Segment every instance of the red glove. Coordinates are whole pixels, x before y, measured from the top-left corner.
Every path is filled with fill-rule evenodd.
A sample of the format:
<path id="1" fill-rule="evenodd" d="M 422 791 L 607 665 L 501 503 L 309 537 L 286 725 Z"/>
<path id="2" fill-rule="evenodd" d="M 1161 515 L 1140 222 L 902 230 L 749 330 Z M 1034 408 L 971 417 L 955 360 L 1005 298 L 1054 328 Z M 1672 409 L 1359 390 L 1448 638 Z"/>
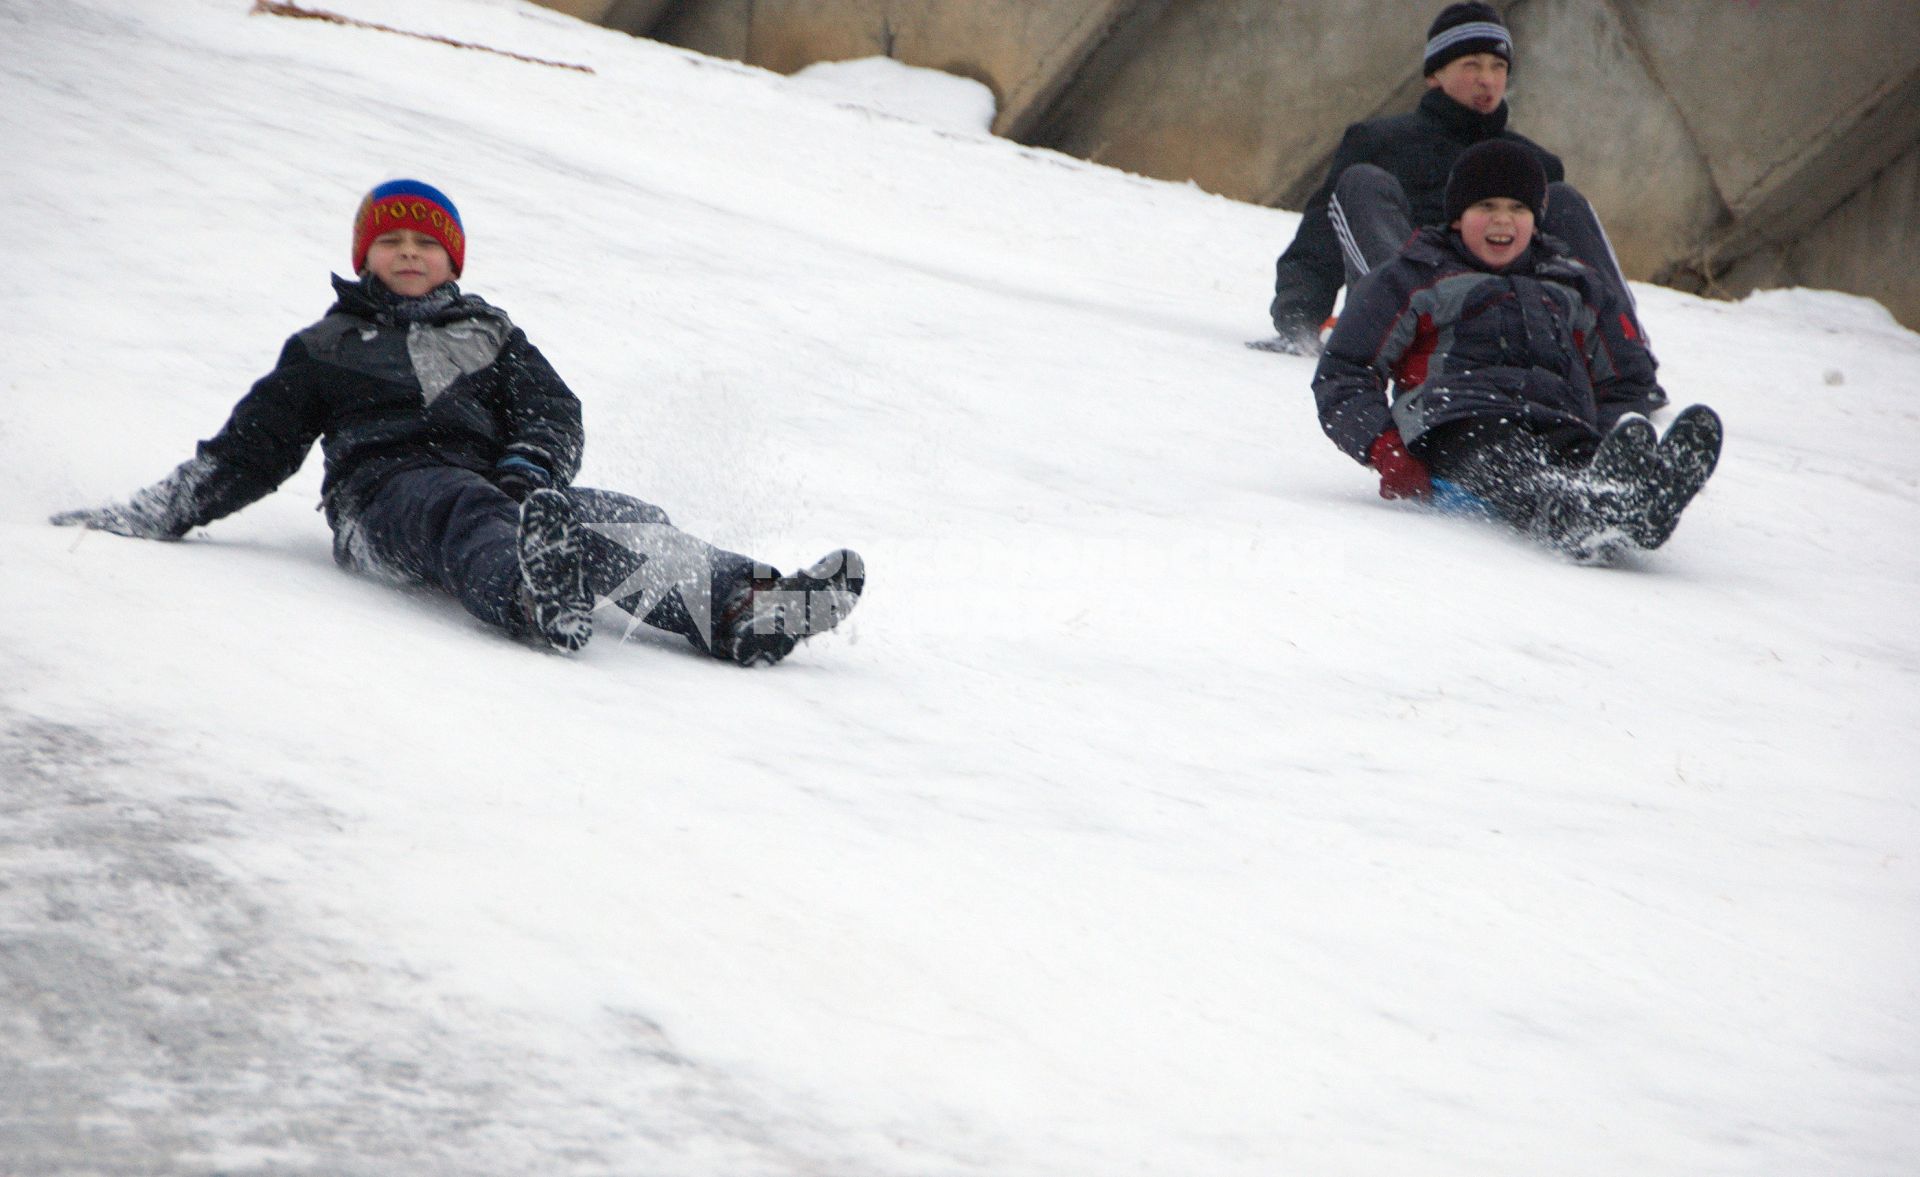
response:
<path id="1" fill-rule="evenodd" d="M 1426 463 L 1408 451 L 1397 428 L 1390 427 L 1375 439 L 1369 450 L 1369 465 L 1380 475 L 1380 496 L 1386 499 L 1412 498 L 1417 499 L 1431 497 L 1433 490 L 1429 471 Z"/>

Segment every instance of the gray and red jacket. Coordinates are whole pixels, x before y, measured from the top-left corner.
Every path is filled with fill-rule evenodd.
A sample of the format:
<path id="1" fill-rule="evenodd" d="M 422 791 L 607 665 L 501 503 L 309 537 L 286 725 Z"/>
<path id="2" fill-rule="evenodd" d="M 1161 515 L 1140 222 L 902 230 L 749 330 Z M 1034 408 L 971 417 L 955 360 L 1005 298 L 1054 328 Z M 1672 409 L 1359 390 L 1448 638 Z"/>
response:
<path id="1" fill-rule="evenodd" d="M 1415 111 L 1349 125 L 1320 187 L 1307 203 L 1295 238 L 1276 263 L 1276 293 L 1270 310 L 1277 330 L 1304 327 L 1315 331 L 1332 310 L 1345 277 L 1341 251 L 1328 211 L 1341 173 L 1356 164 L 1367 163 L 1382 167 L 1400 183 L 1409 201 L 1411 225 L 1442 223 L 1445 186 L 1453 164 L 1470 146 L 1498 137 L 1521 145 L 1537 155 L 1550 183 L 1564 180 L 1564 167 L 1559 157 L 1506 127 L 1510 108 L 1504 103 L 1484 115 L 1455 101 L 1438 88 L 1426 90 Z"/>
<path id="2" fill-rule="evenodd" d="M 1636 335 L 1598 331 L 1600 321 L 1630 323 L 1604 283 L 1551 237 L 1537 234 L 1526 255 L 1502 272 L 1491 272 L 1473 258 L 1455 231 L 1431 226 L 1419 231 L 1396 259 L 1367 275 L 1352 288 L 1312 382 L 1322 428 L 1345 453 L 1366 465 L 1373 440 L 1391 426 L 1419 453 L 1418 439 L 1437 426 L 1479 420 L 1507 421 L 1553 435 L 1598 437 L 1626 412 L 1647 412 L 1666 401 L 1655 380 L 1655 359 Z"/>

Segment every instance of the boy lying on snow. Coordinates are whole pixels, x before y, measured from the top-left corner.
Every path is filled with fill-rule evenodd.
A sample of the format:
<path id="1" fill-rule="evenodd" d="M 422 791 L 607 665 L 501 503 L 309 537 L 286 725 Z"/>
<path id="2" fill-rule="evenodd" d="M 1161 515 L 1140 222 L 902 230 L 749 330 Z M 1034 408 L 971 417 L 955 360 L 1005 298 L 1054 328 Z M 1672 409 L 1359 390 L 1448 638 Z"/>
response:
<path id="1" fill-rule="evenodd" d="M 324 318 L 287 340 L 276 367 L 239 402 L 223 429 L 169 475 L 121 504 L 64 512 L 50 520 L 139 538 L 172 539 L 260 499 L 297 471 L 316 437 L 324 440 L 323 502 L 340 565 L 394 582 L 429 585 L 453 594 L 472 615 L 500 629 L 564 651 L 579 650 L 591 636 L 596 597 L 608 597 L 650 625 L 684 635 L 698 648 L 741 665 L 778 662 L 804 637 L 830 629 L 849 613 L 865 583 L 858 554 L 841 550 L 791 577 L 679 532 L 660 508 L 617 492 L 572 487 L 584 442 L 579 401 L 541 354 L 500 309 L 458 289 L 466 237 L 454 203 L 424 182 L 401 180 L 377 186 L 362 200 L 353 227 L 354 281 L 333 277 L 337 300 Z"/>
<path id="2" fill-rule="evenodd" d="M 1353 287 L 1312 380 L 1322 427 L 1342 450 L 1379 473 L 1383 498 L 1441 498 L 1470 505 L 1583 562 L 1606 562 L 1628 548 L 1656 549 L 1668 540 L 1685 508 L 1714 471 L 1723 433 L 1714 411 L 1698 404 L 1682 411 L 1661 440 L 1643 411 L 1665 402 L 1653 379 L 1654 361 L 1635 332 L 1601 332 L 1599 323 L 1631 322 L 1611 287 L 1556 239 L 1534 231 L 1549 194 L 1545 173 L 1534 154 L 1511 142 L 1490 139 L 1463 153 L 1449 177 L 1445 198 L 1446 225 L 1411 231 L 1401 207 L 1379 204 L 1365 212 L 1375 223 L 1356 230 L 1357 239 L 1405 242 L 1394 257 L 1374 265 Z"/>

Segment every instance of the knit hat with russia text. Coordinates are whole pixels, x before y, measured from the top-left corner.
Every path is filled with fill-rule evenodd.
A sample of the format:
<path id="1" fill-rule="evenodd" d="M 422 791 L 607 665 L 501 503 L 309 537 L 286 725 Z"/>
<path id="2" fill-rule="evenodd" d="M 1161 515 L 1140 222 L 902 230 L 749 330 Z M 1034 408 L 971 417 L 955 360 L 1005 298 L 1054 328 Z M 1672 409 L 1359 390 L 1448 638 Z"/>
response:
<path id="1" fill-rule="evenodd" d="M 401 179 L 377 185 L 362 199 L 354 220 L 352 244 L 353 269 L 356 274 L 364 270 L 368 252 L 373 240 L 385 233 L 405 229 L 418 231 L 437 240 L 448 251 L 453 277 L 459 277 L 464 267 L 465 235 L 458 211 L 451 200 L 436 188 L 417 180 Z"/>

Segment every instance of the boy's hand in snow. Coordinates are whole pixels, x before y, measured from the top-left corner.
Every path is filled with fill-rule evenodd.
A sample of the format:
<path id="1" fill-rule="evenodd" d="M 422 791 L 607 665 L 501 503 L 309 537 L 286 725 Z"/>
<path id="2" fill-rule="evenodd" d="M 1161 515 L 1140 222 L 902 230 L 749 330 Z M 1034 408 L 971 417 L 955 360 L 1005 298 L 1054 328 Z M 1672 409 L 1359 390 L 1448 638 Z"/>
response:
<path id="1" fill-rule="evenodd" d="M 1397 428 L 1389 428 L 1375 439 L 1369 451 L 1370 465 L 1380 476 L 1380 496 L 1386 499 L 1412 498 L 1419 499 L 1430 497 L 1433 491 L 1429 470 L 1423 461 L 1408 451 Z"/>
<path id="2" fill-rule="evenodd" d="M 516 501 L 522 501 L 532 490 L 549 488 L 552 484 L 552 477 L 544 467 L 521 455 L 512 454 L 496 462 L 494 480 L 498 487 Z"/>
<path id="3" fill-rule="evenodd" d="M 147 516 L 131 507 L 118 505 L 104 507 L 76 509 L 55 514 L 48 520 L 55 526 L 81 526 L 94 530 L 101 530 L 133 538 L 170 540 L 178 538 Z"/>

